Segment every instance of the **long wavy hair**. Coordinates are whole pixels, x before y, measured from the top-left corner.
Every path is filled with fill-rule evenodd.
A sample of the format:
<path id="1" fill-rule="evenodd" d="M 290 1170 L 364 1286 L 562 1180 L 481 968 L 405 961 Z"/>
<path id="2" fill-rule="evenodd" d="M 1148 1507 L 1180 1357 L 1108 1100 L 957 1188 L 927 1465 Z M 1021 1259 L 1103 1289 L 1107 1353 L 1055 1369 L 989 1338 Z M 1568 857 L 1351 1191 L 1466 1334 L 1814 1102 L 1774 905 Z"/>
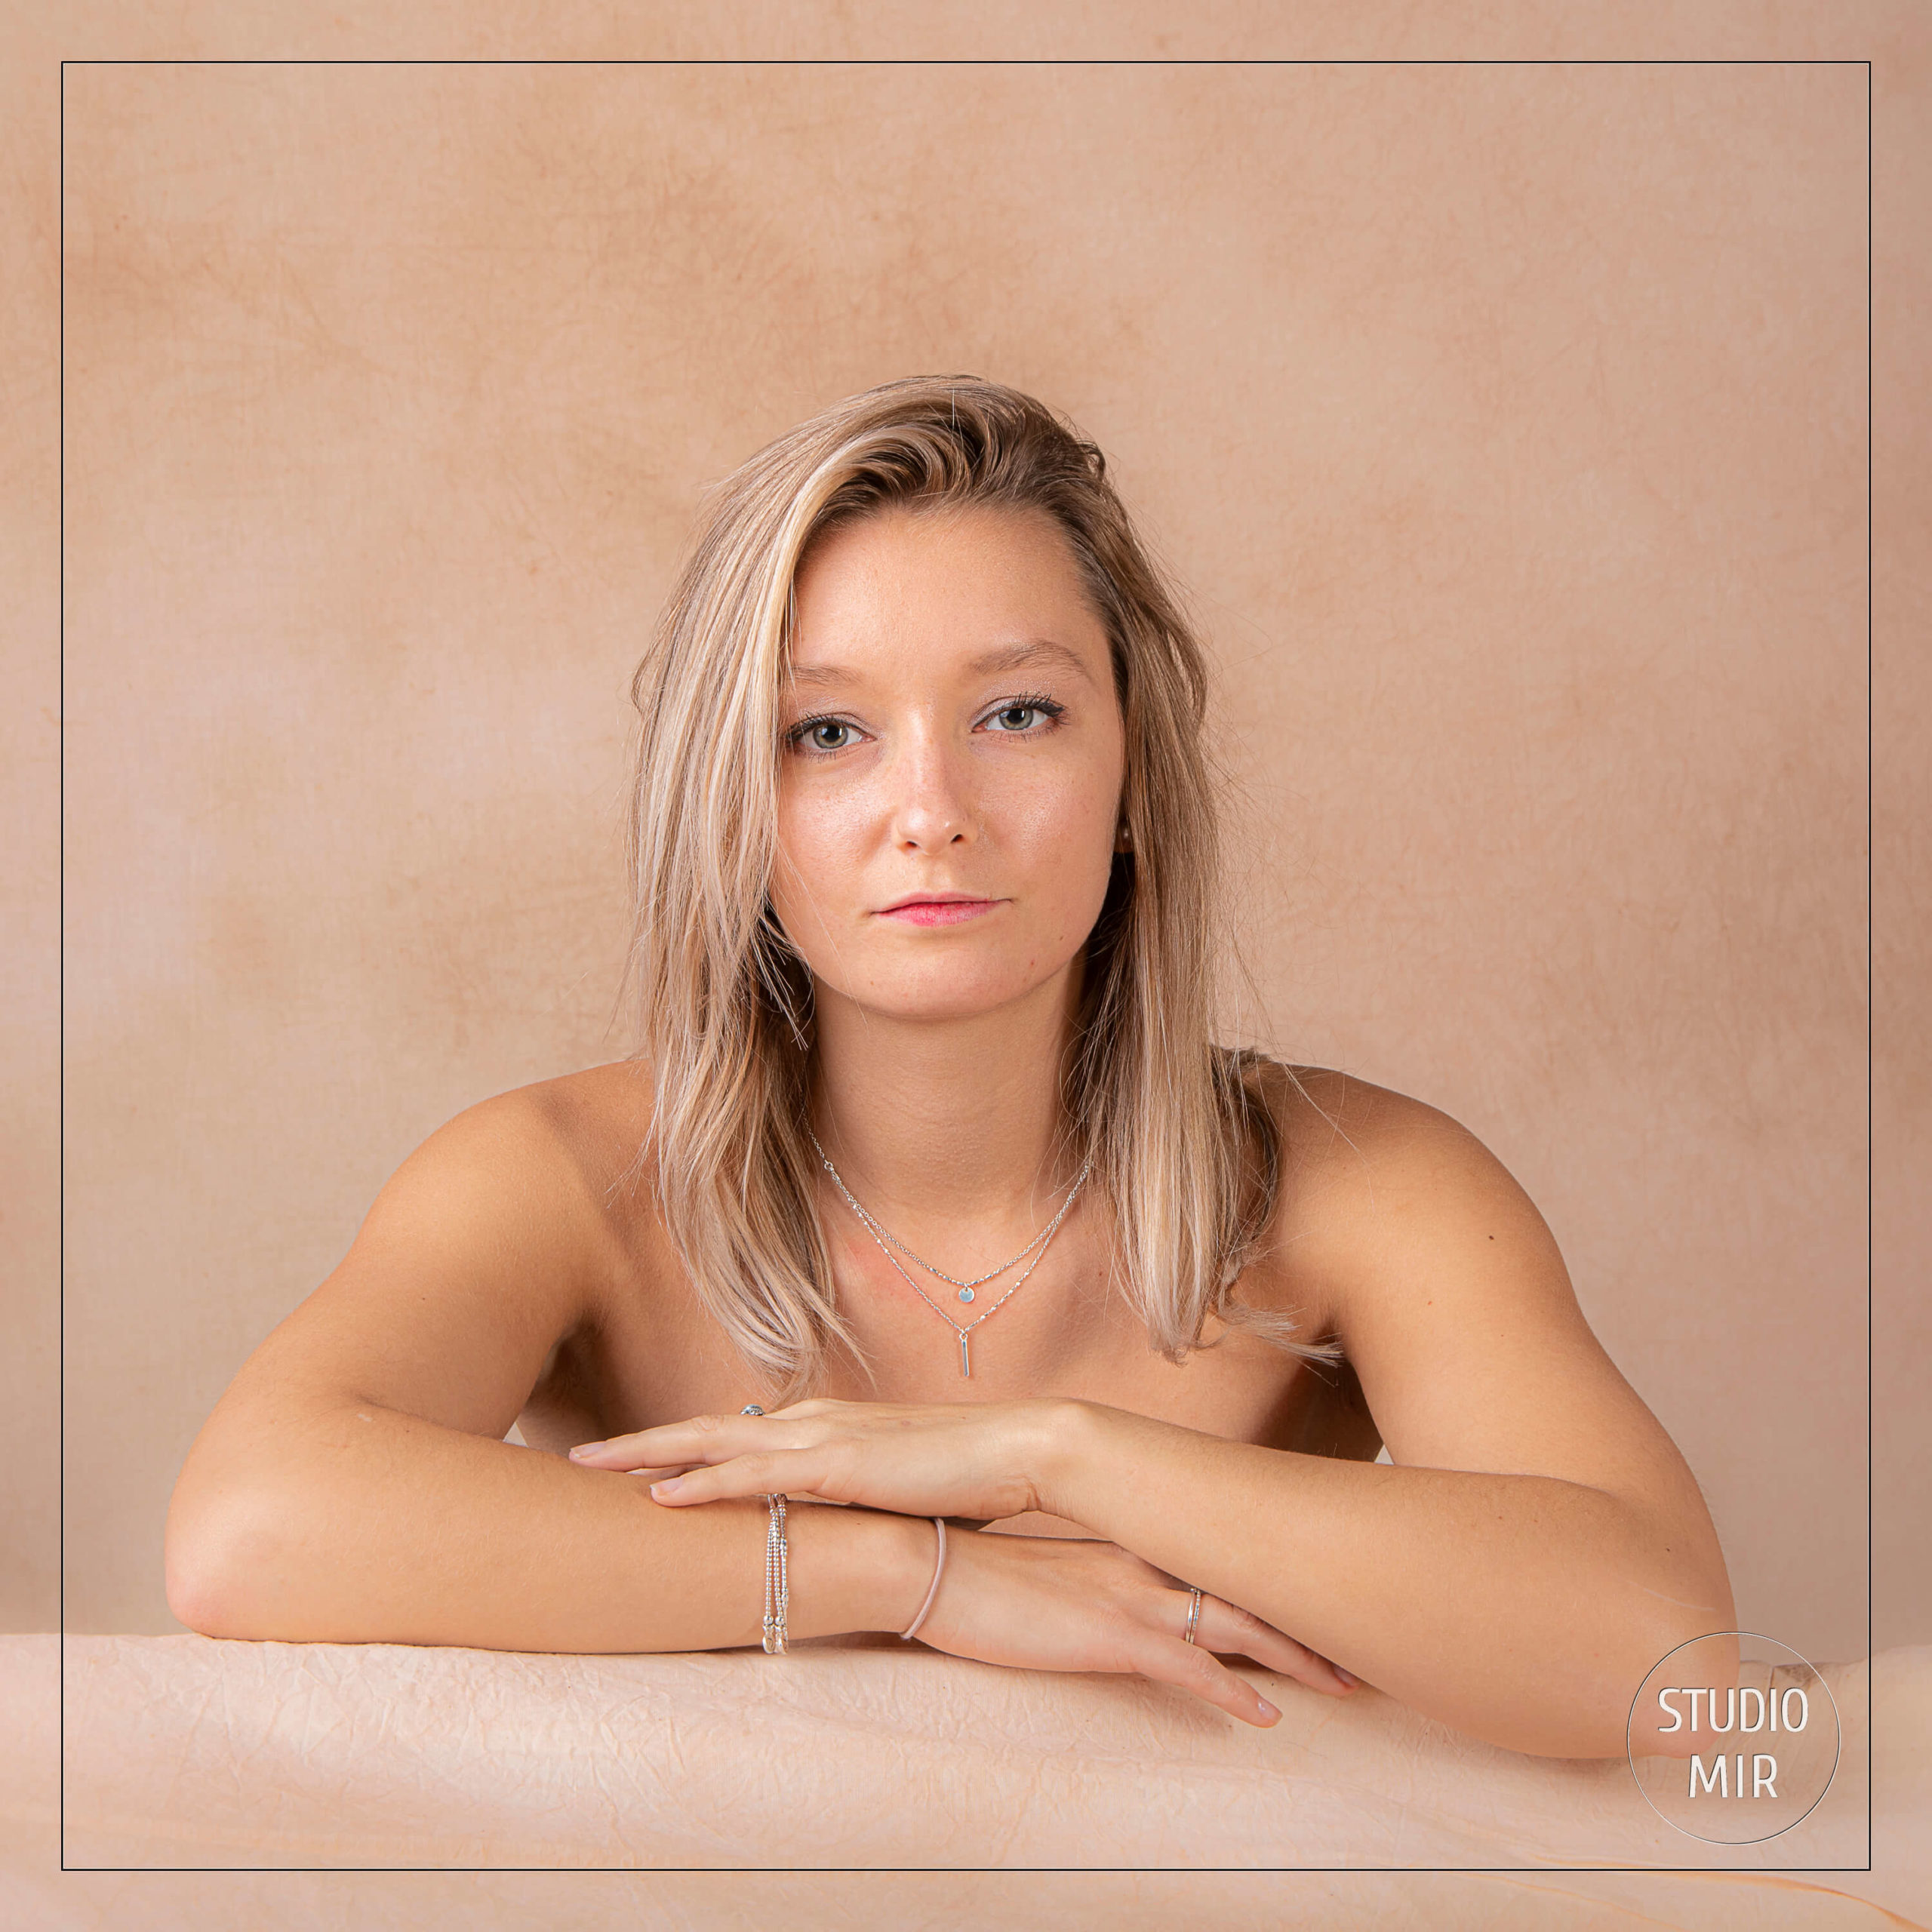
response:
<path id="1" fill-rule="evenodd" d="M 1088 1195 L 1112 1217 L 1115 1284 L 1145 1323 L 1151 1346 L 1177 1363 L 1199 1346 L 1210 1315 L 1306 1356 L 1333 1361 L 1337 1346 L 1294 1341 L 1292 1318 L 1233 1303 L 1228 1292 L 1271 1221 L 1283 1153 L 1266 1084 L 1278 1062 L 1211 1040 L 1222 920 L 1216 784 L 1201 740 L 1208 683 L 1201 648 L 1108 480 L 1102 452 L 1031 396 L 971 377 L 894 382 L 837 404 L 761 450 L 712 489 L 631 694 L 642 721 L 629 822 L 635 918 L 625 987 L 635 989 L 636 1054 L 654 1089 L 652 1131 L 630 1174 L 654 1186 L 664 1225 L 699 1296 L 747 1362 L 791 1401 L 818 1386 L 834 1347 L 870 1371 L 838 1309 L 829 1254 L 814 1205 L 817 1165 L 805 1130 L 814 1040 L 811 973 L 775 918 L 768 890 L 776 854 L 781 691 L 787 669 L 793 580 L 812 542 L 832 527 L 887 509 L 989 506 L 1049 514 L 1066 534 L 1107 635 L 1127 745 L 1122 813 L 1131 832 L 1086 946 L 1082 998 L 1060 1075 L 1064 1140 L 1076 1162 L 1093 1159 Z"/>

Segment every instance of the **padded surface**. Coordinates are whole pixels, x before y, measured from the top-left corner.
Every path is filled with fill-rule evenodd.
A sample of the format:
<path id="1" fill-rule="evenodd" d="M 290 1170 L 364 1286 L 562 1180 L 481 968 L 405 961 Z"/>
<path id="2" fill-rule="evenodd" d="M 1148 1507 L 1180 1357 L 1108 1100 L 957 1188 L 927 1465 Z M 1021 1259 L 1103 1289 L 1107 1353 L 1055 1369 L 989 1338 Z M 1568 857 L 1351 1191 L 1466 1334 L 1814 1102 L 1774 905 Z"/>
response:
<path id="1" fill-rule="evenodd" d="M 1924 1823 L 1932 1812 L 1932 1649 L 1824 1667 L 1845 1721 L 1844 1751 L 1832 1792 L 1799 1828 L 1761 1846 L 1712 1847 L 1681 1836 L 1649 1810 L 1624 1764 L 1531 1759 L 1472 1741 L 1367 1688 L 1342 1703 L 1256 1672 L 1284 1718 L 1266 1733 L 1139 1679 L 1007 1672 L 881 1640 L 827 1640 L 775 1660 L 753 1651 L 672 1656 L 538 1656 L 410 1647 L 256 1644 L 186 1637 L 69 1638 L 65 1684 L 66 1862 L 71 1867 L 620 1867 L 668 1874 L 609 1901 L 614 1924 L 655 1900 L 675 1924 L 753 1923 L 781 1903 L 789 1925 L 998 1924 L 1011 1912 L 990 1873 L 1051 1869 L 1055 1924 L 1153 1923 L 1210 1887 L 1217 1924 L 1274 1924 L 1291 1901 L 1300 1924 L 1401 1923 L 1426 1890 L 1429 1923 L 1784 1926 L 1923 1923 L 1932 1895 Z M 202 1885 L 195 1917 L 218 1924 L 224 1897 L 243 1921 L 263 1905 L 232 1878 L 48 1879 L 55 1820 L 51 1774 L 60 1754 L 55 1639 L 0 1639 L 0 1706 L 26 1719 L 1 1804 L 17 1896 L 71 1916 L 8 1922 L 139 1924 L 135 1903 Z M 1881 1748 L 1876 1872 L 1830 1871 L 1867 1863 L 1867 1717 L 1876 1684 Z M 390 1924 L 374 1893 L 347 1909 L 341 1880 L 277 1881 L 356 1924 Z M 466 1923 L 490 1922 L 490 1897 L 472 1889 L 449 1909 Z M 817 1880 L 754 1875 L 856 1867 L 875 1875 Z M 102 1886 L 118 1887 L 111 1921 L 86 1917 Z M 369 1879 L 409 1894 L 434 1912 L 421 1881 Z M 1352 1868 L 1331 1875 L 1254 1872 L 1273 1866 Z M 906 1868 L 952 1868 L 947 1878 L 887 1875 Z M 1102 1876 L 1123 1867 L 1167 1876 Z"/>

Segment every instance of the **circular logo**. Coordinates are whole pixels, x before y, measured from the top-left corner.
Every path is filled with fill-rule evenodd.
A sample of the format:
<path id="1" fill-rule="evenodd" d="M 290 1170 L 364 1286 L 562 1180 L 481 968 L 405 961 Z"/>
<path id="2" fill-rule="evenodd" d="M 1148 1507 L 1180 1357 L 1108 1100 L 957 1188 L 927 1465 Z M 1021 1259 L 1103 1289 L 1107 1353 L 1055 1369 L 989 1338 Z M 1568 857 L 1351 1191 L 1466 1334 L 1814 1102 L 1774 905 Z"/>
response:
<path id="1" fill-rule="evenodd" d="M 1836 1703 L 1823 1678 L 1799 1653 L 1755 1632 L 1709 1633 L 1675 1647 L 1649 1672 L 1633 1700 L 1626 1727 L 1626 1752 L 1639 1789 L 1660 1816 L 1685 1834 L 1712 1844 L 1758 1843 L 1794 1827 L 1820 1803 L 1835 1775 L 1841 1744 Z"/>

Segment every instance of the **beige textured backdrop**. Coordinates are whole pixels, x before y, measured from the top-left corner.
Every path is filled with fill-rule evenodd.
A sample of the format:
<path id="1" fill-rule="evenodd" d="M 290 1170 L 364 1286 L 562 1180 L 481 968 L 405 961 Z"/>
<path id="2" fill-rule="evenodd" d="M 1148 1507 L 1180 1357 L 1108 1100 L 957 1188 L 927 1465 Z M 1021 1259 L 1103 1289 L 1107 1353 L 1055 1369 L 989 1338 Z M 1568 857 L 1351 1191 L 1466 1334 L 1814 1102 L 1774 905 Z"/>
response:
<path id="1" fill-rule="evenodd" d="M 1859 1655 L 1866 1638 L 1865 515 L 1866 76 L 1862 67 L 1701 66 L 1257 68 L 74 67 L 66 75 L 66 1610 L 75 1629 L 162 1629 L 162 1510 L 191 1435 L 248 1349 L 335 1263 L 380 1181 L 438 1121 L 481 1095 L 604 1057 L 623 910 L 616 832 L 629 722 L 623 688 L 703 483 L 821 402 L 905 372 L 970 369 L 1035 389 L 1097 436 L 1206 624 L 1221 666 L 1223 744 L 1250 801 L 1238 832 L 1261 1029 L 1277 1048 L 1425 1096 L 1484 1135 L 1543 1207 L 1598 1333 L 1686 1451 L 1718 1516 L 1746 1623 L 1822 1657 Z M 26 1567 L 8 1608 L 23 1627 L 51 1623 L 42 1569 Z M 1932 1636 L 1910 1575 L 1880 1641 Z M 1923 1133 L 1922 1068 L 1879 1098 Z"/>

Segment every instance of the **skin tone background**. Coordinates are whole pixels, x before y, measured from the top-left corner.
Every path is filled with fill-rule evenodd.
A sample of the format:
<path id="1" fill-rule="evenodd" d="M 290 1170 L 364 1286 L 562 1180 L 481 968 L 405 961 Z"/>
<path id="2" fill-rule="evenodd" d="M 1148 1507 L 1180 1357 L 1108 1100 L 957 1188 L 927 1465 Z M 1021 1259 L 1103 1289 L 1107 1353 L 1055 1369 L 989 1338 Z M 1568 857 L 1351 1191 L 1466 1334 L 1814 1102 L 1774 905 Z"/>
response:
<path id="1" fill-rule="evenodd" d="M 1232 826 L 1254 989 L 1228 1017 L 1294 1057 L 1342 1066 L 1447 1109 L 1482 1135 L 1551 1221 L 1588 1315 L 1703 1482 L 1725 1543 L 1743 1619 L 1813 1655 L 1865 1648 L 1865 72 L 1861 67 L 713 69 L 70 68 L 66 84 L 66 1616 L 77 1629 L 175 1628 L 160 1598 L 161 1512 L 187 1442 L 248 1349 L 338 1258 L 382 1179 L 451 1113 L 491 1093 L 620 1051 L 608 1022 L 624 913 L 617 824 L 629 712 L 623 689 L 688 526 L 696 491 L 826 401 L 896 374 L 969 369 L 1033 389 L 1071 414 L 1113 458 L 1129 503 L 1191 594 L 1220 669 L 1219 741 L 1246 801 Z M 36 857 L 9 882 L 9 1291 L 21 1308 L 5 1618 L 19 1629 L 54 1622 L 51 796 L 56 687 L 11 709 L 8 778 Z M 1907 1414 L 1927 1230 L 1903 1199 L 1927 1113 L 1922 888 L 1882 905 L 1878 944 L 1878 1499 L 1903 1524 L 1922 1502 L 1923 1425 Z M 1918 264 L 1893 264 L 1878 309 L 1881 888 L 1912 857 L 1905 733 L 1924 692 L 1902 683 L 1923 560 L 1900 549 L 1910 432 L 1888 416 Z M 1454 47 L 1332 42 L 1338 55 L 1764 54 L 1747 9 L 1730 48 L 1633 32 L 1615 50 L 1460 32 Z M 1881 1568 L 1880 1644 L 1932 1637 L 1923 1557 Z M 53 499 L 45 463 L 11 465 L 10 555 L 45 556 Z M 44 321 L 57 232 L 45 217 L 5 278 L 17 321 Z M 1864 54 L 1905 11 L 1773 51 Z M 48 426 L 54 392 L 45 334 L 26 365 L 27 420 Z M 560 52 L 771 52 L 755 35 L 698 45 Z M 48 160 L 17 128 L 15 168 L 46 187 Z"/>

